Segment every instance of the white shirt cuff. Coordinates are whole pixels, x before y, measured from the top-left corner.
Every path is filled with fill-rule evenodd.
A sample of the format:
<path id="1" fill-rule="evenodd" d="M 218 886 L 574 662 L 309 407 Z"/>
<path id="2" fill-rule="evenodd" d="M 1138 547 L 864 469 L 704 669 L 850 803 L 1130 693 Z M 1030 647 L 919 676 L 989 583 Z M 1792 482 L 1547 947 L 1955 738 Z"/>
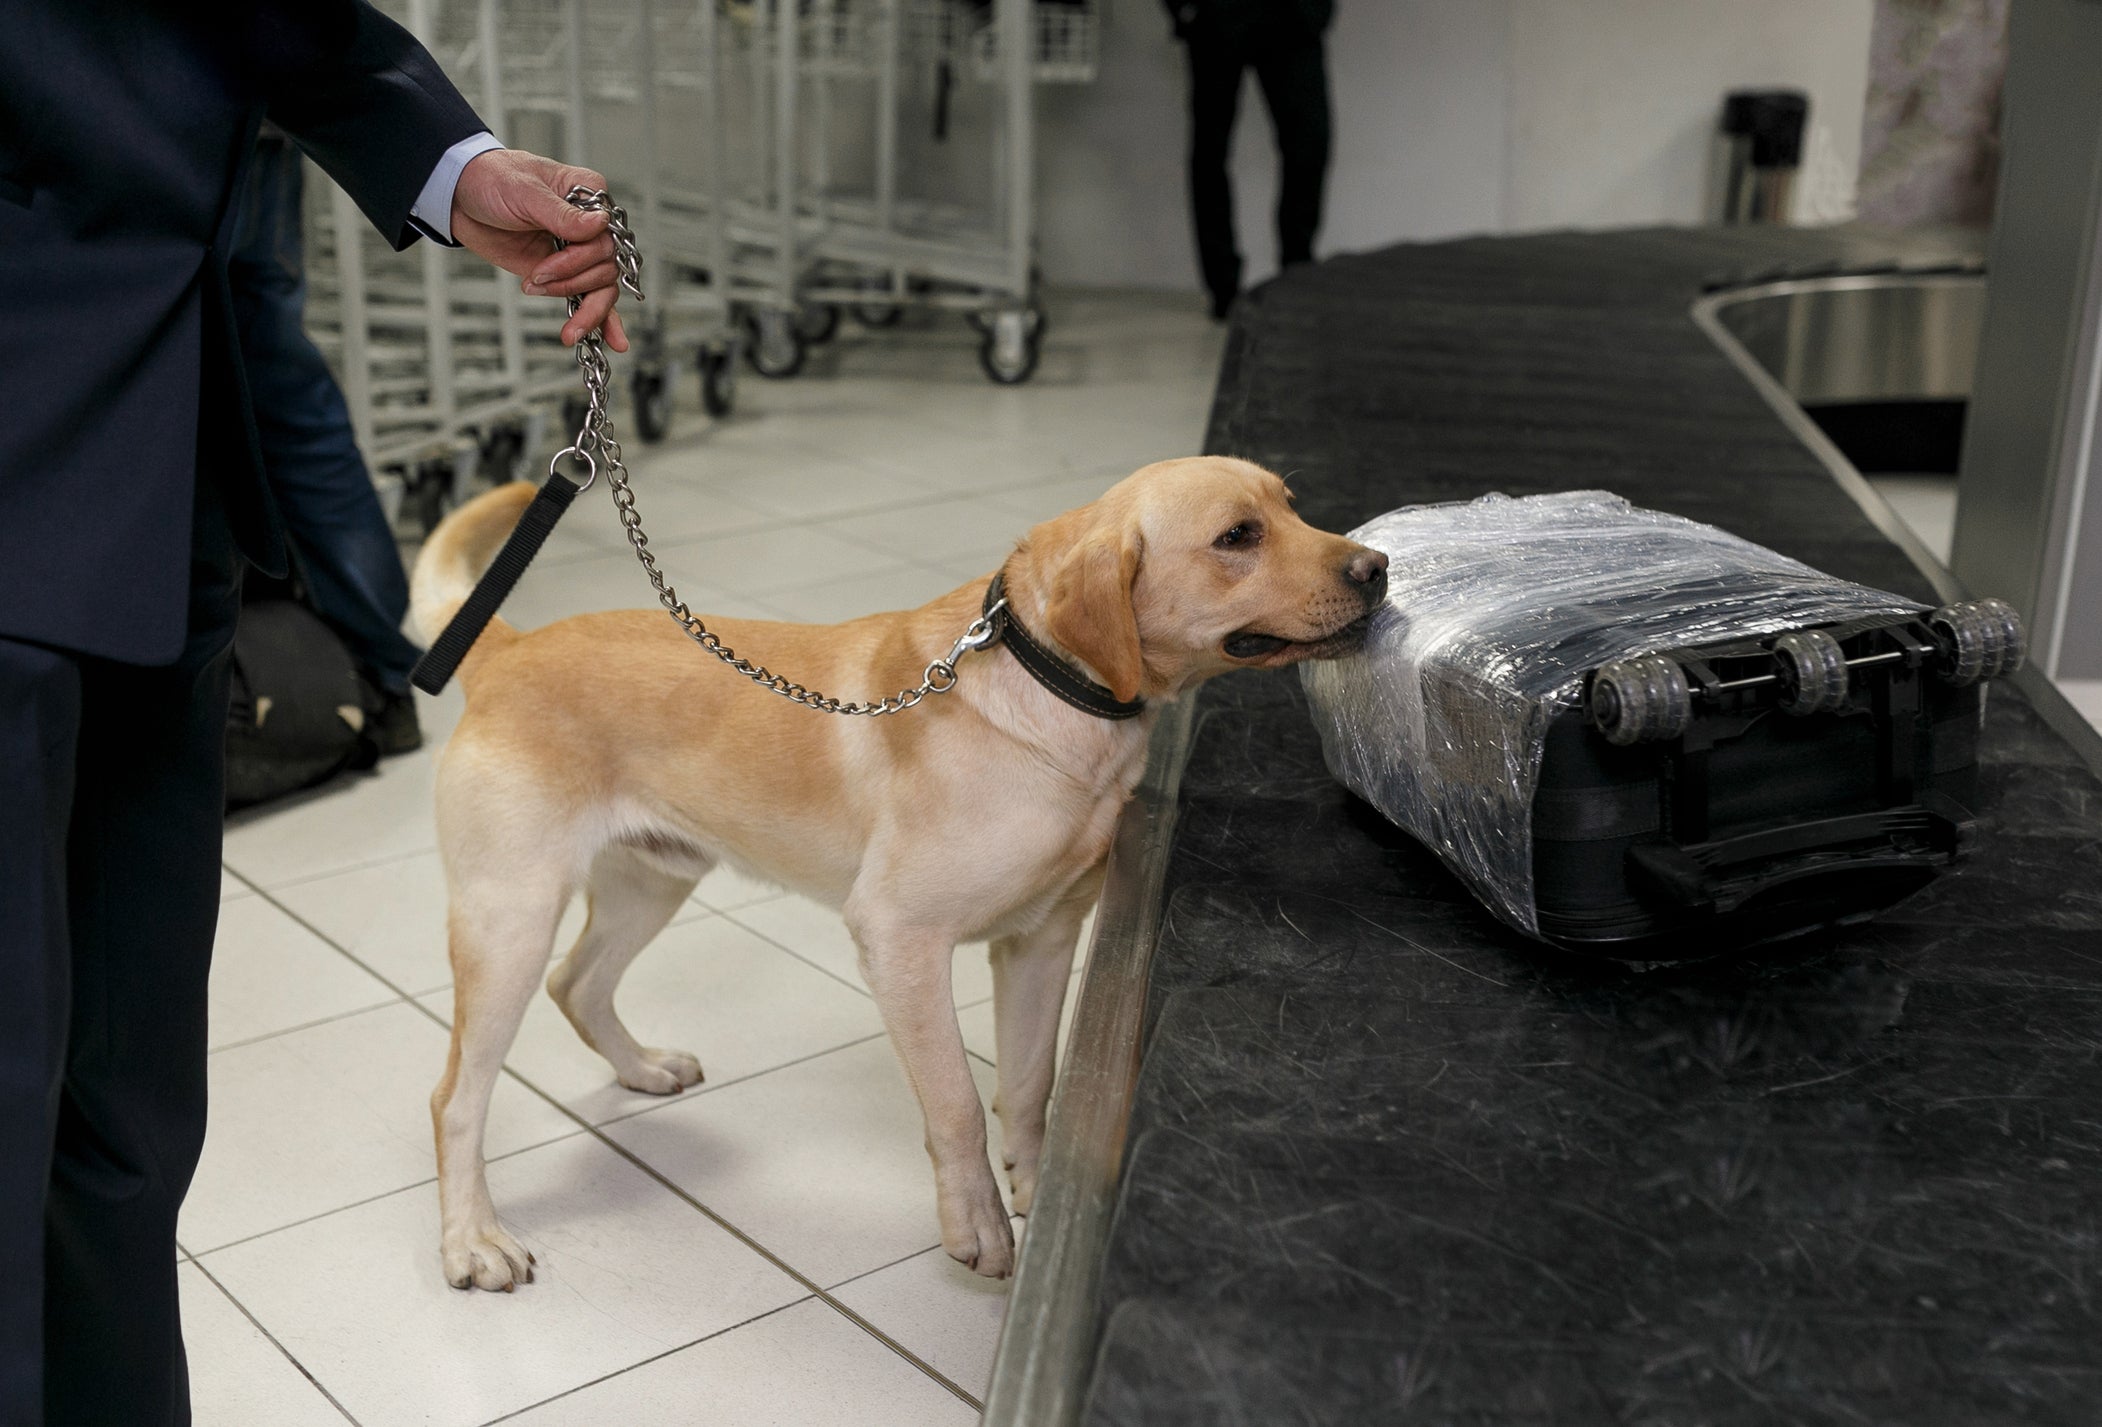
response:
<path id="1" fill-rule="evenodd" d="M 505 147 L 491 133 L 485 131 L 454 143 L 439 160 L 411 208 L 409 216 L 411 223 L 428 236 L 447 246 L 457 246 L 451 231 L 451 217 L 454 195 L 460 176 L 469 162 L 483 153 Z"/>

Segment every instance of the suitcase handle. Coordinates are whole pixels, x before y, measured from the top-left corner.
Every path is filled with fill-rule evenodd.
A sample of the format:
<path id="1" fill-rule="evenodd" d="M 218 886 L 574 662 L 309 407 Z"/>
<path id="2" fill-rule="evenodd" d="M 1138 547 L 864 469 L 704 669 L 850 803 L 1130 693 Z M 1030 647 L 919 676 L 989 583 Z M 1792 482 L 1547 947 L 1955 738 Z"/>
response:
<path id="1" fill-rule="evenodd" d="M 1631 883 L 1664 901 L 1686 909 L 1729 913 L 1750 900 L 1794 882 L 1837 875 L 1852 876 L 1940 868 L 1960 859 L 1971 842 L 1972 823 L 1968 812 L 1949 798 L 1931 792 L 1912 804 L 1865 813 L 1838 816 L 1697 844 L 1651 843 L 1632 846 L 1627 853 Z"/>

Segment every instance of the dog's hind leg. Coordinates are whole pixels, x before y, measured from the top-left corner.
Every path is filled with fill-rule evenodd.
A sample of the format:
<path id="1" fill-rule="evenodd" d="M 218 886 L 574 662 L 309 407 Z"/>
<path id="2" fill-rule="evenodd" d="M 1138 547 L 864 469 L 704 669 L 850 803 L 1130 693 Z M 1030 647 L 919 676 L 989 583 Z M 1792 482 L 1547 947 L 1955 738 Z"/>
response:
<path id="1" fill-rule="evenodd" d="M 585 1043 L 608 1060 L 622 1086 L 659 1096 L 678 1092 L 704 1078 L 698 1060 L 689 1053 L 643 1046 L 628 1031 L 613 1006 L 618 981 L 638 953 L 667 925 L 692 892 L 706 863 L 698 864 L 691 875 L 671 870 L 659 859 L 637 849 L 617 846 L 604 850 L 593 864 L 588 885 L 589 920 L 578 941 L 548 977 L 548 991 Z"/>
<path id="2" fill-rule="evenodd" d="M 531 1281 L 531 1256 L 499 1222 L 486 1184 L 483 1138 L 488 1108 L 502 1065 L 550 953 L 556 927 L 570 893 L 568 874 L 560 866 L 542 865 L 525 869 L 507 868 L 503 875 L 454 876 L 449 924 L 454 1000 L 451 1048 L 445 1072 L 430 1101 L 437 1145 L 444 1271 L 452 1286 L 508 1291 L 519 1281 Z"/>

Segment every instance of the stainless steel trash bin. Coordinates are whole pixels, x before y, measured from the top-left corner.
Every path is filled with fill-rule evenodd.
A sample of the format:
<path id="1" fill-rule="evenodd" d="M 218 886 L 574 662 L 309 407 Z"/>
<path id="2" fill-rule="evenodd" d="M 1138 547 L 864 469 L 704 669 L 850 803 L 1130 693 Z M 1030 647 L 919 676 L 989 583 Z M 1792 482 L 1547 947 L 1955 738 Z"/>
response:
<path id="1" fill-rule="evenodd" d="M 1796 176 L 1801 165 L 1809 97 L 1798 90 L 1735 91 L 1726 96 L 1717 140 L 1716 177 L 1711 220 L 1725 224 L 1762 223 L 1784 224 L 1790 221 Z"/>

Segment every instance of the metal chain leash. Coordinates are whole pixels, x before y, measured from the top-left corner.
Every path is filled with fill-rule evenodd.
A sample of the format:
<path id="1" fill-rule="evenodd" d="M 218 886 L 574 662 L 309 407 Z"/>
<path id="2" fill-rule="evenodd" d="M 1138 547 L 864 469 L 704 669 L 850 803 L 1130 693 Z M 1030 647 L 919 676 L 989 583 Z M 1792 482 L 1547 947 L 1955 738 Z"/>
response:
<path id="1" fill-rule="evenodd" d="M 600 330 L 595 329 L 577 343 L 576 355 L 588 398 L 588 411 L 573 443 L 555 455 L 550 464 L 551 476 L 568 456 L 582 461 L 587 469 L 578 490 L 588 489 L 603 468 L 625 534 L 664 608 L 693 641 L 724 664 L 759 685 L 798 704 L 825 713 L 865 716 L 893 714 L 915 707 L 929 695 L 947 693 L 957 682 L 956 664 L 967 653 L 986 647 L 997 637 L 993 620 L 1005 603 L 1004 598 L 972 622 L 946 655 L 927 664 L 921 684 L 873 702 L 846 701 L 808 689 L 738 655 L 694 615 L 667 581 L 648 545 L 606 403 L 610 372 Z M 640 282 L 642 261 L 624 209 L 612 202 L 607 192 L 578 186 L 565 195 L 570 203 L 588 212 L 605 212 L 614 242 L 619 286 L 639 301 L 644 297 Z M 568 304 L 572 316 L 581 306 L 581 297 L 571 296 Z"/>

